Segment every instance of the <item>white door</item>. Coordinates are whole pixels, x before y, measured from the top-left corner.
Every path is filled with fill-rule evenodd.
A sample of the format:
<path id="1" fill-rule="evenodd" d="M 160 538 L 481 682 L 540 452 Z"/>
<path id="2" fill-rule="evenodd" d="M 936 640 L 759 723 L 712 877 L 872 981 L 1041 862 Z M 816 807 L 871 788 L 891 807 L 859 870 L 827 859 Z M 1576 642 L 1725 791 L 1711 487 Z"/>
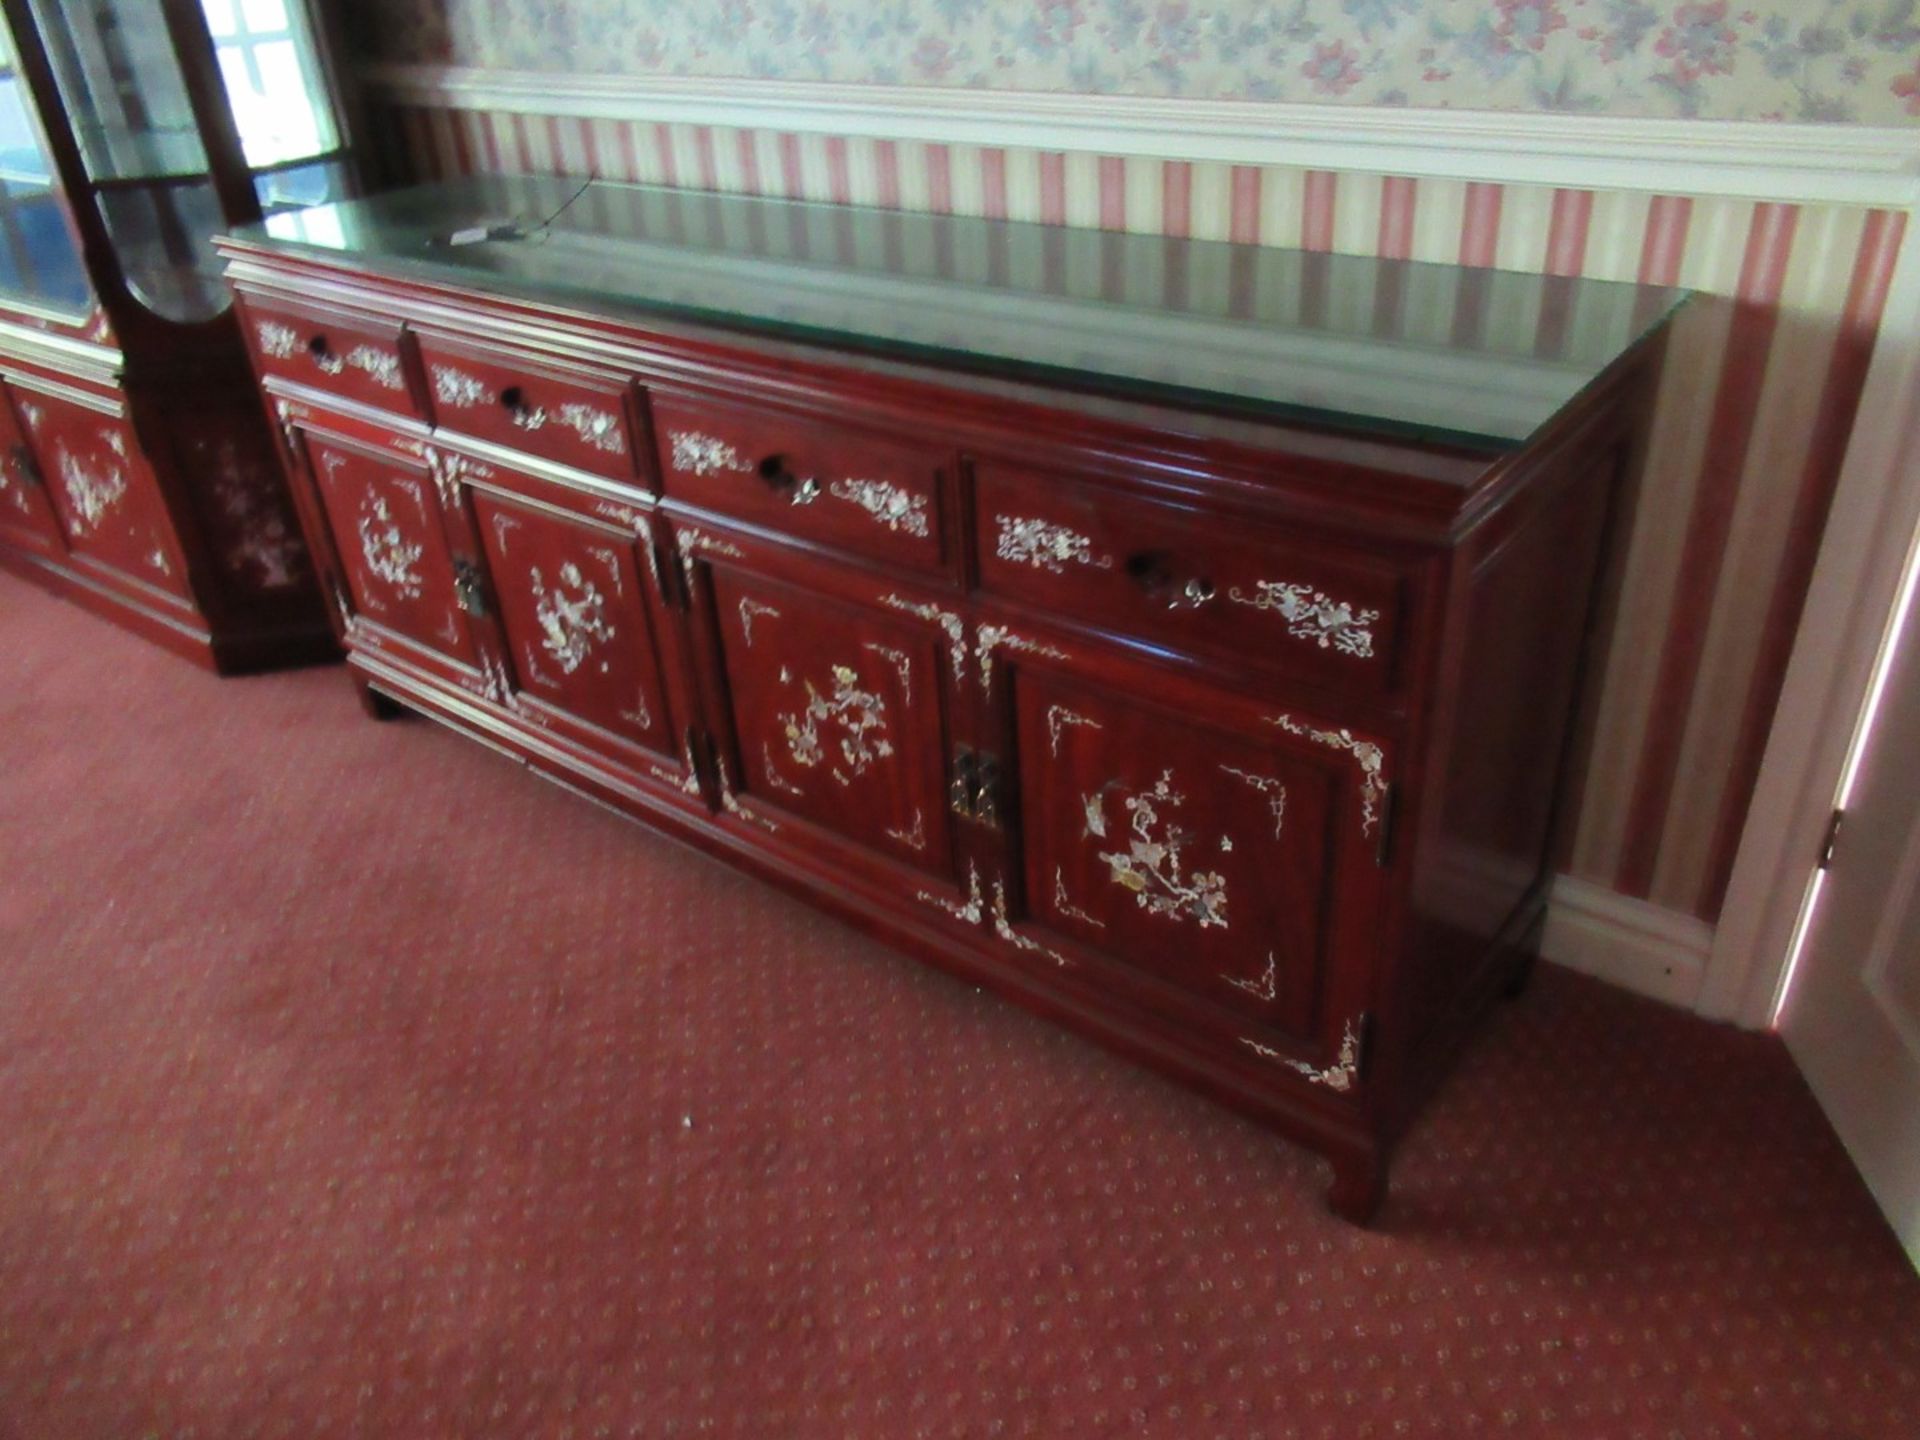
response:
<path id="1" fill-rule="evenodd" d="M 1912 563 L 1856 743 L 1859 747 L 1841 788 L 1843 813 L 1828 867 L 1812 900 L 1808 928 L 1783 996 L 1778 1027 L 1837 1131 L 1916 1266 L 1920 1266 L 1920 612 Z"/>

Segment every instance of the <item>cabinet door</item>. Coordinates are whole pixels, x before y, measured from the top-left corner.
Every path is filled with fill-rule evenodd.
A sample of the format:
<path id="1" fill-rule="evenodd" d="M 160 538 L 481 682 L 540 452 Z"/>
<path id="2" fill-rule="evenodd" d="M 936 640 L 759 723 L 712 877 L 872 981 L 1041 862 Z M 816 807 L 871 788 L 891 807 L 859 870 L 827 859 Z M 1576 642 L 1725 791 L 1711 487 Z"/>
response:
<path id="1" fill-rule="evenodd" d="M 478 652 L 463 600 L 478 578 L 462 573 L 459 587 L 432 474 L 425 460 L 385 451 L 322 433 L 299 431 L 346 592 L 335 596 L 345 612 L 349 639 L 356 647 L 380 647 L 396 641 L 405 657 L 450 660 L 470 670 L 478 667 Z"/>
<path id="2" fill-rule="evenodd" d="M 58 523 L 47 494 L 44 477 L 17 424 L 10 397 L 0 390 L 0 541 L 44 556 L 57 556 L 64 550 Z"/>
<path id="3" fill-rule="evenodd" d="M 526 719 L 627 769 L 688 789 L 693 783 L 684 740 L 687 717 L 677 681 L 685 672 L 676 629 L 666 608 L 652 519 L 640 509 L 489 465 L 455 461 L 454 469 L 468 497 L 497 607 L 498 628 L 511 704 Z"/>
<path id="4" fill-rule="evenodd" d="M 795 821 L 822 843 L 950 879 L 955 867 L 946 800 L 945 678 L 960 652 L 959 615 L 827 565 L 807 569 L 787 559 L 778 576 L 715 557 L 715 545 L 742 555 L 729 541 L 709 539 L 697 586 L 716 645 L 726 727 L 720 743 L 724 805 L 738 817 L 780 829 Z"/>
<path id="5" fill-rule="evenodd" d="M 1084 674 L 1070 667 L 1009 666 L 1016 767 L 1021 890 L 1003 937 L 1067 963 L 1089 951 L 1208 1007 L 1227 1023 L 1260 1027 L 1239 1032 L 1253 1054 L 1293 1064 L 1285 1043 L 1304 1042 L 1298 1069 L 1314 1069 L 1359 1022 L 1371 961 L 1372 912 L 1380 902 L 1379 842 L 1387 817 L 1387 750 L 1375 741 L 1301 713 L 1203 693 L 1118 665 Z"/>
<path id="6" fill-rule="evenodd" d="M 167 509 L 116 401 L 79 391 L 57 394 L 15 380 L 17 407 L 69 555 L 79 562 L 184 599 L 189 596 L 184 563 L 175 542 Z"/>

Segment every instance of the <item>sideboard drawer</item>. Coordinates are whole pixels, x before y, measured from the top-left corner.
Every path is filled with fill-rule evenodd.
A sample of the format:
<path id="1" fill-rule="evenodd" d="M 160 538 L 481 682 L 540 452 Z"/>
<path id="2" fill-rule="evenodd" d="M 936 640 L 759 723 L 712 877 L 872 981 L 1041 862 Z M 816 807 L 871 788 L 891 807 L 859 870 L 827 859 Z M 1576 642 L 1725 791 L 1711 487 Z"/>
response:
<path id="1" fill-rule="evenodd" d="M 419 342 L 436 425 L 566 465 L 623 480 L 635 479 L 635 453 L 627 402 L 629 382 L 617 373 L 545 361 L 512 352 L 460 343 L 435 334 L 420 333 Z"/>
<path id="2" fill-rule="evenodd" d="M 652 400 L 666 494 L 773 531 L 878 560 L 925 571 L 944 567 L 947 560 L 943 534 L 943 486 L 952 469 L 952 453 L 843 426 L 816 425 L 777 413 L 691 403 L 655 395 Z"/>
<path id="3" fill-rule="evenodd" d="M 983 590 L 1190 653 L 1210 654 L 1317 680 L 1350 692 L 1384 694 L 1399 686 L 1397 637 L 1403 627 L 1408 576 L 1390 561 L 1336 550 L 1319 541 L 1290 540 L 1285 532 L 1229 520 L 1205 518 L 984 462 L 975 471 L 980 584 Z"/>
<path id="4" fill-rule="evenodd" d="M 397 321 L 333 309 L 323 311 L 283 302 L 246 301 L 246 330 L 262 372 L 381 409 L 419 417 L 423 413 L 407 377 L 404 359 L 404 327 Z"/>

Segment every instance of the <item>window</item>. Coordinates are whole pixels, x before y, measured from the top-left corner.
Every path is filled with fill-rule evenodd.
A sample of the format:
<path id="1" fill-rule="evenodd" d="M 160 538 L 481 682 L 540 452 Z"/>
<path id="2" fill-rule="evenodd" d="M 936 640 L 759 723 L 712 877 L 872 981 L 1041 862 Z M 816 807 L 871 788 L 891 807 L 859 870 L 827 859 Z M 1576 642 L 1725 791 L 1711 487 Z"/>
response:
<path id="1" fill-rule="evenodd" d="M 278 166 L 331 152 L 338 147 L 338 137 L 319 70 L 316 45 L 302 0 L 201 0 L 247 161 L 255 169 Z"/>

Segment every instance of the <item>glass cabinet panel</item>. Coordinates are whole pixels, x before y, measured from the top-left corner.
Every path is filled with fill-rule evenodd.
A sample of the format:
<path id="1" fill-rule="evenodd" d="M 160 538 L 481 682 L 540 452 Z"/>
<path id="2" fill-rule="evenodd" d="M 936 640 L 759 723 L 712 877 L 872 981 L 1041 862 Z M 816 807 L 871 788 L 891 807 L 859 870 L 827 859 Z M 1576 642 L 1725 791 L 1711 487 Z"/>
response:
<path id="1" fill-rule="evenodd" d="M 188 323 L 211 319 L 230 303 L 210 238 L 253 217 L 225 213 L 189 91 L 193 36 L 180 51 L 164 0 L 30 0 L 68 119 L 129 287 L 140 301 L 163 318 Z M 180 0 L 203 15 L 245 160 L 264 212 L 340 199 L 346 191 L 339 131 L 305 0 Z"/>
<path id="2" fill-rule="evenodd" d="M 77 319 L 92 308 L 92 291 L 66 218 L 50 164 L 33 123 L 8 36 L 0 26 L 0 305 L 11 302 Z"/>
<path id="3" fill-rule="evenodd" d="M 209 173 L 209 164 L 161 6 L 150 0 L 33 0 L 33 7 L 69 125 L 97 192 L 98 204 L 130 288 L 153 312 L 186 323 L 212 318 L 227 304 L 210 240 L 224 220 Z"/>
<path id="4" fill-rule="evenodd" d="M 73 132 L 91 177 L 97 182 L 191 179 L 206 174 L 208 162 L 160 4 L 152 0 L 34 0 L 33 7 Z"/>

